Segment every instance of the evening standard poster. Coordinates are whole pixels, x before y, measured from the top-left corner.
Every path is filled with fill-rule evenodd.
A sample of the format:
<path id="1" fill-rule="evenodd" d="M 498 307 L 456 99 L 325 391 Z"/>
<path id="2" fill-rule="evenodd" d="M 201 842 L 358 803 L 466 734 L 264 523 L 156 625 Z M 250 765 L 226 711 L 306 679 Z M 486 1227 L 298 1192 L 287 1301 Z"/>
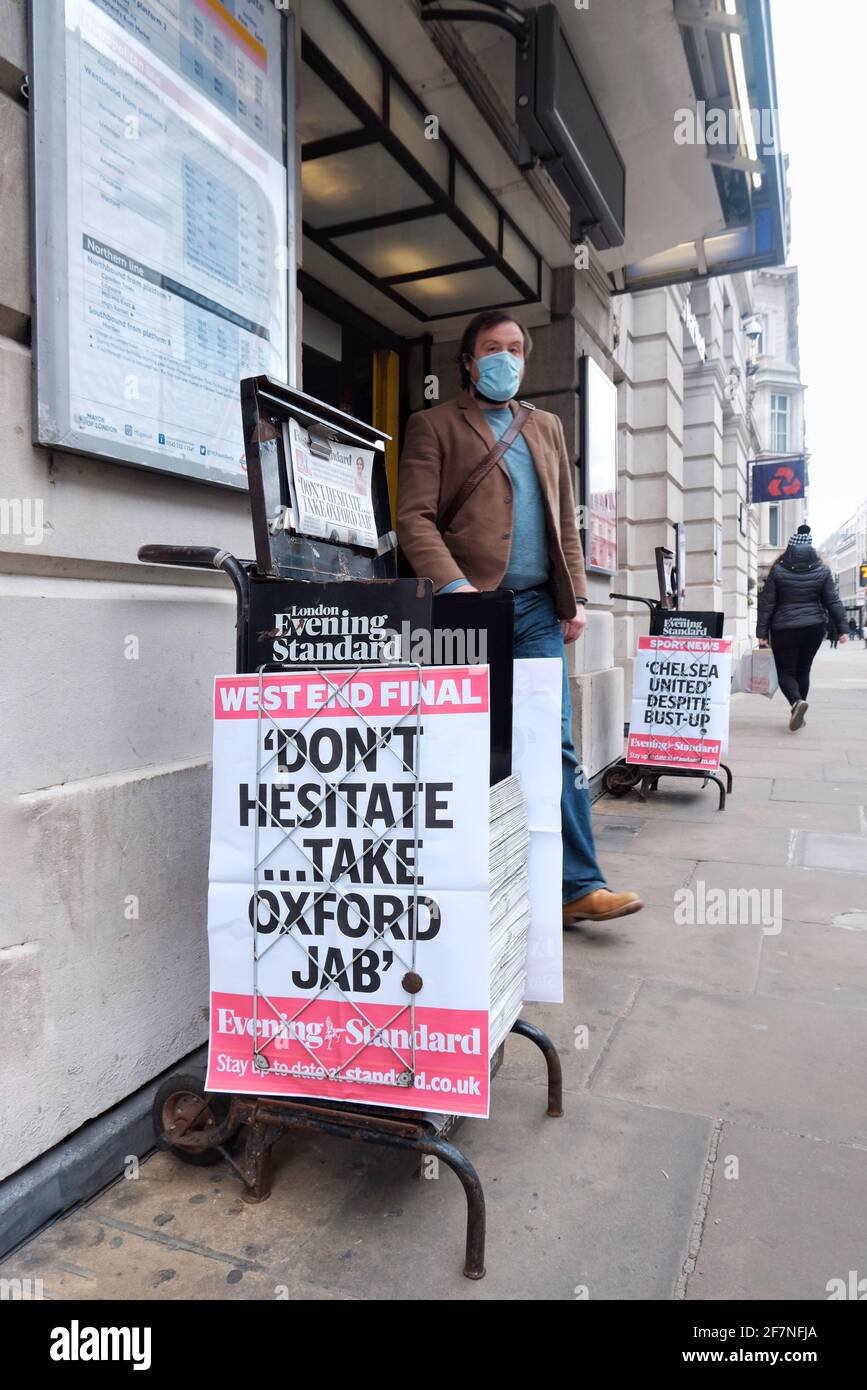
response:
<path id="1" fill-rule="evenodd" d="M 422 668 L 380 668 L 217 677 L 215 684 L 212 830 L 208 924 L 211 990 L 208 1090 L 317 1098 L 486 1117 L 489 1104 L 489 674 L 487 666 Z"/>
<path id="2" fill-rule="evenodd" d="M 301 535 L 377 550 L 378 540 L 372 498 L 372 482 L 374 451 L 341 443 L 336 440 L 311 442 L 310 433 L 293 418 L 284 425 L 286 453 L 291 466 L 288 471 L 295 530 Z"/>
<path id="3" fill-rule="evenodd" d="M 40 373 L 40 439 L 111 454 L 161 469 L 246 487 L 239 391 L 240 379 L 262 373 L 287 378 L 286 175 L 283 157 L 281 16 L 268 0 L 74 0 L 61 0 L 56 13 L 65 17 L 65 158 L 68 295 L 65 392 L 46 400 Z"/>
<path id="4" fill-rule="evenodd" d="M 626 761 L 634 765 L 679 767 L 712 773 L 718 769 L 728 734 L 731 676 L 731 642 L 726 638 L 641 636 L 634 665 L 632 702 Z"/>

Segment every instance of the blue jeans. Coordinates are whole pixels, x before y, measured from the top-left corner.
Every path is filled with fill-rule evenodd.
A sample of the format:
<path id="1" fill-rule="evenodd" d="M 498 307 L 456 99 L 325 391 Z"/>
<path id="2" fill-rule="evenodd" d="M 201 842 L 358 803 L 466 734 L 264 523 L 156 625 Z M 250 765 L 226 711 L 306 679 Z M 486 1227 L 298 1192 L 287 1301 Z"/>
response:
<path id="1" fill-rule="evenodd" d="M 589 795 L 574 747 L 571 729 L 571 701 L 564 657 L 563 637 L 550 594 L 546 589 L 531 589 L 515 593 L 514 658 L 559 658 L 563 673 L 562 718 L 561 725 L 563 777 L 561 808 L 563 851 L 563 902 L 567 903 L 607 885 L 596 860 Z"/>

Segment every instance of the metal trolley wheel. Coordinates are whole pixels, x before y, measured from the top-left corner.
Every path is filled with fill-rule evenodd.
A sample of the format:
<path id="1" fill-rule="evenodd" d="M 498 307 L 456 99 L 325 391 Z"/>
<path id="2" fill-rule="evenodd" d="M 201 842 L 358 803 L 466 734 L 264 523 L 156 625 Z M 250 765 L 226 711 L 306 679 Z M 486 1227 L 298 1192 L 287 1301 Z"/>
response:
<path id="1" fill-rule="evenodd" d="M 208 1147 L 205 1134 L 223 1123 L 228 1117 L 231 1101 L 229 1096 L 204 1092 L 204 1077 L 191 1074 L 177 1074 L 168 1078 L 157 1090 L 152 1107 L 152 1121 L 158 1146 L 191 1166 L 211 1166 L 219 1162 L 225 1151 L 235 1149 L 239 1139 L 238 1131 L 224 1139 L 221 1146 Z M 195 1136 L 191 1143 L 184 1144 L 185 1135 Z"/>
<path id="2" fill-rule="evenodd" d="M 642 769 L 629 767 L 622 763 L 618 763 L 607 769 L 603 776 L 603 786 L 606 792 L 615 797 L 621 797 L 625 795 L 638 784 L 642 776 Z"/>

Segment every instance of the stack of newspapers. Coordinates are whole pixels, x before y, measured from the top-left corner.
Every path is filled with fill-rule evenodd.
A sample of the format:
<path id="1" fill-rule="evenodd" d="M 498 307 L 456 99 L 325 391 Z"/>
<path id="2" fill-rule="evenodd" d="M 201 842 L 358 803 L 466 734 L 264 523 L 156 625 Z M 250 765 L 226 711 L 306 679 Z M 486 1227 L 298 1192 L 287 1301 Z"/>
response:
<path id="1" fill-rule="evenodd" d="M 490 928 L 491 932 L 490 1047 L 491 1056 L 508 1033 L 521 1010 L 524 995 L 530 915 L 528 888 L 528 856 L 530 840 L 527 813 L 519 778 L 511 776 L 492 787 L 490 793 Z"/>

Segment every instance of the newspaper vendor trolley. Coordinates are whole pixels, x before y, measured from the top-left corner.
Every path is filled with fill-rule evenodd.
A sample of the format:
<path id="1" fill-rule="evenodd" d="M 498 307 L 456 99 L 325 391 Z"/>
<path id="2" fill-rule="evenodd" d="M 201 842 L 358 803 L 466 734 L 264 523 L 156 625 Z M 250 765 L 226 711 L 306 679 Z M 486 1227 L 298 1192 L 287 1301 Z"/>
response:
<path id="1" fill-rule="evenodd" d="M 609 795 L 620 798 L 637 787 L 640 800 L 646 800 L 648 793 L 656 792 L 661 778 L 701 779 L 702 790 L 712 781 L 718 789 L 718 810 L 725 810 L 727 795 L 733 792 L 733 775 L 729 766 L 721 761 L 718 768 L 725 775 L 725 783 L 714 772 L 659 764 L 639 765 L 629 762 L 628 757 L 620 757 L 603 772 L 602 786 Z M 672 554 L 659 546 L 656 551 L 660 599 L 653 599 L 643 596 L 611 592 L 609 598 L 629 603 L 643 603 L 650 611 L 649 636 L 664 636 L 668 634 L 667 617 L 693 616 L 701 620 L 703 635 L 720 639 L 723 634 L 724 614 L 715 612 L 699 613 L 694 615 L 682 614 L 672 599 L 663 576 L 663 557 Z M 630 727 L 627 721 L 623 733 L 628 737 Z"/>
<path id="2" fill-rule="evenodd" d="M 310 594 L 344 584 L 362 606 L 368 592 L 375 604 L 422 627 L 436 608 L 429 581 L 396 578 L 396 550 L 386 476 L 384 446 L 388 436 L 324 403 L 264 376 L 241 382 L 242 409 L 256 560 L 240 560 L 219 547 L 144 545 L 137 554 L 142 562 L 219 569 L 233 582 L 237 602 L 236 672 L 258 674 L 304 668 L 275 659 L 273 616 L 289 587 Z M 178 1073 L 161 1084 L 152 1107 L 157 1144 L 185 1162 L 203 1166 L 225 1159 L 240 1180 L 244 1201 L 258 1203 L 270 1196 L 272 1146 L 289 1131 L 304 1130 L 417 1153 L 436 1157 L 454 1171 L 463 1186 L 467 1204 L 465 1275 L 474 1280 L 484 1276 L 485 1202 L 479 1174 L 451 1139 L 463 1116 L 290 1095 L 231 1094 L 206 1091 L 204 1077 Z M 312 456 L 327 460 L 329 448 L 348 446 L 361 462 L 373 452 L 367 497 L 375 525 L 375 544 L 359 545 L 338 527 L 327 535 L 304 535 L 297 528 L 304 502 L 293 485 L 290 428 L 305 430 Z M 511 600 L 504 616 L 501 596 L 481 595 L 471 621 L 478 626 L 488 623 L 496 637 L 491 654 L 491 782 L 499 780 L 510 771 L 511 707 Z M 539 1029 L 517 1017 L 510 1030 L 534 1043 L 543 1053 L 547 1071 L 547 1115 L 562 1116 L 562 1076 L 559 1056 L 551 1040 Z M 253 1068 L 268 1071 L 268 1058 L 252 1037 Z M 402 979 L 409 998 L 422 982 L 410 968 Z M 502 1063 L 504 1042 L 489 1059 L 492 1078 Z M 445 597 L 439 621 L 455 621 Z M 258 865 L 252 865 L 254 892 L 259 893 Z M 412 1086 L 411 1067 L 396 1082 Z M 258 957 L 258 927 L 253 934 L 253 957 Z M 327 675 L 327 666 L 311 668 Z"/>

